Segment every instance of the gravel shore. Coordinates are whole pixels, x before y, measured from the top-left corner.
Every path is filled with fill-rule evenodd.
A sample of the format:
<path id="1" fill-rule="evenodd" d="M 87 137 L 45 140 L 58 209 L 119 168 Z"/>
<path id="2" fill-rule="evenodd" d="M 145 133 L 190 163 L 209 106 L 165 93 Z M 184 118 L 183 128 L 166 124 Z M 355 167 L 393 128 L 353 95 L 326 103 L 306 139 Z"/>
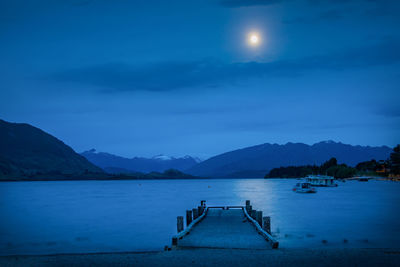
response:
<path id="1" fill-rule="evenodd" d="M 107 253 L 85 254 L 70 254 L 35 256 L 6 256 L 0 257 L 0 266 L 109 266 L 223 266 L 329 266 L 399 266 L 400 260 L 400 249 L 294 249 L 260 250 L 224 249 L 184 249 L 180 250 L 176 250 L 157 252 L 129 253 Z"/>

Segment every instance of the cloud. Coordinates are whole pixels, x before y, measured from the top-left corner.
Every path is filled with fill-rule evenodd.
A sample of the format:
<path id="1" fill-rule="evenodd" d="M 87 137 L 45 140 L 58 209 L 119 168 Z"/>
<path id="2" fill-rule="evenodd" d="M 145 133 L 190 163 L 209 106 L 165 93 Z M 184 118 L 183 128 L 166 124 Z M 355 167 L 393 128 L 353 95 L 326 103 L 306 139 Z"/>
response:
<path id="1" fill-rule="evenodd" d="M 222 0 L 218 3 L 221 5 L 225 7 L 232 8 L 244 7 L 255 6 L 260 6 L 265 5 L 263 6 L 281 3 L 286 2 L 289 0 L 283 1 L 285 0 Z"/>
<path id="2" fill-rule="evenodd" d="M 355 5 L 359 6 L 359 5 L 364 3 L 373 5 L 373 7 L 382 7 L 386 9 L 385 12 L 387 12 L 390 8 L 394 6 L 398 6 L 398 0 L 302 0 L 312 6 L 317 7 L 325 6 L 326 7 L 330 6 L 347 5 Z M 286 4 L 291 2 L 295 2 L 297 1 L 285 0 L 220 0 L 219 3 L 221 6 L 229 8 L 249 7 L 256 6 L 267 6 L 277 4 Z M 380 13 L 380 9 L 378 12 Z"/>
<path id="3" fill-rule="evenodd" d="M 94 0 L 72 0 L 74 1 L 68 0 L 67 3 L 71 4 L 73 6 L 86 6 L 94 3 Z"/>
<path id="4" fill-rule="evenodd" d="M 399 2 L 393 1 L 362 0 L 321 0 L 308 0 L 310 5 L 322 9 L 317 15 L 309 15 L 305 14 L 296 18 L 283 20 L 283 23 L 288 24 L 299 23 L 310 24 L 325 21 L 333 21 L 346 17 L 352 18 L 355 16 L 364 17 L 365 19 L 369 19 L 379 17 L 397 16 L 400 10 L 400 6 Z"/>
<path id="5" fill-rule="evenodd" d="M 340 9 L 331 9 L 333 10 L 329 10 L 322 12 L 316 16 L 310 17 L 300 17 L 293 19 L 283 20 L 282 22 L 286 24 L 296 24 L 300 23 L 309 24 L 317 23 L 323 21 L 332 21 L 343 18 L 343 16 L 344 10 Z"/>
<path id="6" fill-rule="evenodd" d="M 400 118 L 400 107 L 396 106 L 391 106 L 389 105 L 377 111 L 377 114 L 385 117 L 392 118 Z"/>
<path id="7" fill-rule="evenodd" d="M 144 66 L 134 66 L 127 64 L 108 64 L 68 70 L 51 75 L 49 79 L 61 82 L 69 82 L 92 85 L 110 91 L 166 91 L 203 87 L 214 88 L 229 84 L 243 83 L 250 79 L 274 77 L 289 77 L 301 75 L 314 71 L 356 69 L 400 63 L 400 40 L 388 40 L 384 42 L 376 45 L 361 47 L 338 53 L 332 53 L 325 55 L 307 57 L 296 60 L 283 60 L 272 62 L 255 62 L 227 63 L 208 59 L 208 60 L 185 62 L 166 62 Z"/>
<path id="8" fill-rule="evenodd" d="M 382 4 L 365 10 L 364 13 L 367 17 L 375 17 L 373 18 L 382 17 L 398 17 L 398 15 L 400 11 L 400 2 L 395 3 L 397 4 L 389 5 L 384 5 Z"/>

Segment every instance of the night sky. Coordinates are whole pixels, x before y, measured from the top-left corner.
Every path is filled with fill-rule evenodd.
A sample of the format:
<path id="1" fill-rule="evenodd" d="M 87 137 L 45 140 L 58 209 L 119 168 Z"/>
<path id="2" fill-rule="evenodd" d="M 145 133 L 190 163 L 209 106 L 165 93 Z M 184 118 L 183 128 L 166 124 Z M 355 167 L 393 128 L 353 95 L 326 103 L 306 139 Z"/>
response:
<path id="1" fill-rule="evenodd" d="M 162 154 L 174 156 L 192 155 L 204 158 L 242 147 L 264 143 L 302 142 L 310 144 L 324 140 L 332 140 L 353 144 L 394 146 L 400 139 L 400 1 L 370 0 L 303 0 L 141 1 L 74 0 L 42 1 L 1 0 L 0 5 L 0 118 L 9 121 L 30 123 L 54 135 L 79 152 L 92 148 L 129 157 Z M 258 33 L 259 45 L 249 45 L 248 38 L 249 33 Z"/>

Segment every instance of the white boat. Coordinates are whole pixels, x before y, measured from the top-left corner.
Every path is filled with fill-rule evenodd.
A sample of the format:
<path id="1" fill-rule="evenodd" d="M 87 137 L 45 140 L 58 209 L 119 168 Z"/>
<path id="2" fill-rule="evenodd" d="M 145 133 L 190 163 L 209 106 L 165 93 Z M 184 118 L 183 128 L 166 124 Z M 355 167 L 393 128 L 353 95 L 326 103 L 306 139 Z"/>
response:
<path id="1" fill-rule="evenodd" d="M 315 188 L 312 187 L 310 183 L 297 183 L 295 187 L 293 189 L 294 192 L 299 193 L 315 193 L 317 192 Z"/>
<path id="2" fill-rule="evenodd" d="M 335 183 L 334 182 L 335 178 L 331 176 L 321 175 L 309 175 L 306 177 L 306 181 L 312 185 L 310 186 L 325 187 L 336 187 L 339 185 Z"/>

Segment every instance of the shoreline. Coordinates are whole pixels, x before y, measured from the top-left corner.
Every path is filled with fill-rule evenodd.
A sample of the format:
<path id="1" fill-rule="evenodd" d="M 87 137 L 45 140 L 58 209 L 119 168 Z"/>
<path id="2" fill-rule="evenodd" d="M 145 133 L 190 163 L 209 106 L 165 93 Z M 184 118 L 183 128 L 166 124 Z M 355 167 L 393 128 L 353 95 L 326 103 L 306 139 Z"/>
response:
<path id="1" fill-rule="evenodd" d="M 396 249 L 390 248 L 361 248 L 297 249 L 257 250 L 235 249 L 223 249 L 199 248 L 197 249 L 174 249 L 170 251 L 126 252 L 106 252 L 74 254 L 34 255 L 0 256 L 0 266 L 7 266 L 108 266 L 112 265 L 123 266 L 212 266 L 227 264 L 231 266 L 263 266 L 267 264 L 269 266 L 383 266 L 396 266 L 400 260 L 400 248 Z"/>
<path id="2" fill-rule="evenodd" d="M 247 179 L 245 180 L 253 179 L 257 179 L 273 180 L 277 179 L 292 180 L 299 180 L 305 178 L 303 177 L 292 178 L 284 177 L 265 178 L 245 177 L 203 177 L 173 178 L 169 177 L 167 178 L 75 178 L 47 179 L 43 178 L 25 179 L 0 179 L 0 183 L 3 182 L 47 182 L 52 182 L 63 181 L 61 182 L 70 181 L 136 181 L 134 180 L 141 181 L 164 180 L 222 180 L 235 179 L 233 180 L 242 179 Z M 370 180 L 399 182 L 400 179 L 396 178 L 380 177 L 371 177 Z M 343 179 L 336 179 L 341 182 L 350 181 L 357 181 L 359 178 L 347 178 Z"/>
<path id="3" fill-rule="evenodd" d="M 264 178 L 240 178 L 236 177 L 232 178 L 223 178 L 219 177 L 217 178 L 207 177 L 203 177 L 173 178 L 167 177 L 169 178 L 124 178 L 118 179 L 120 178 L 112 179 L 114 178 L 108 179 L 110 178 L 101 179 L 97 178 L 95 179 L 85 178 L 79 179 L 81 178 L 73 179 L 4 179 L 0 180 L 0 184 L 2 182 L 28 182 L 49 181 L 133 181 L 138 180 L 142 181 L 151 180 L 217 180 L 238 179 L 266 179 Z M 294 179 L 292 178 L 277 178 L 280 179 Z"/>

